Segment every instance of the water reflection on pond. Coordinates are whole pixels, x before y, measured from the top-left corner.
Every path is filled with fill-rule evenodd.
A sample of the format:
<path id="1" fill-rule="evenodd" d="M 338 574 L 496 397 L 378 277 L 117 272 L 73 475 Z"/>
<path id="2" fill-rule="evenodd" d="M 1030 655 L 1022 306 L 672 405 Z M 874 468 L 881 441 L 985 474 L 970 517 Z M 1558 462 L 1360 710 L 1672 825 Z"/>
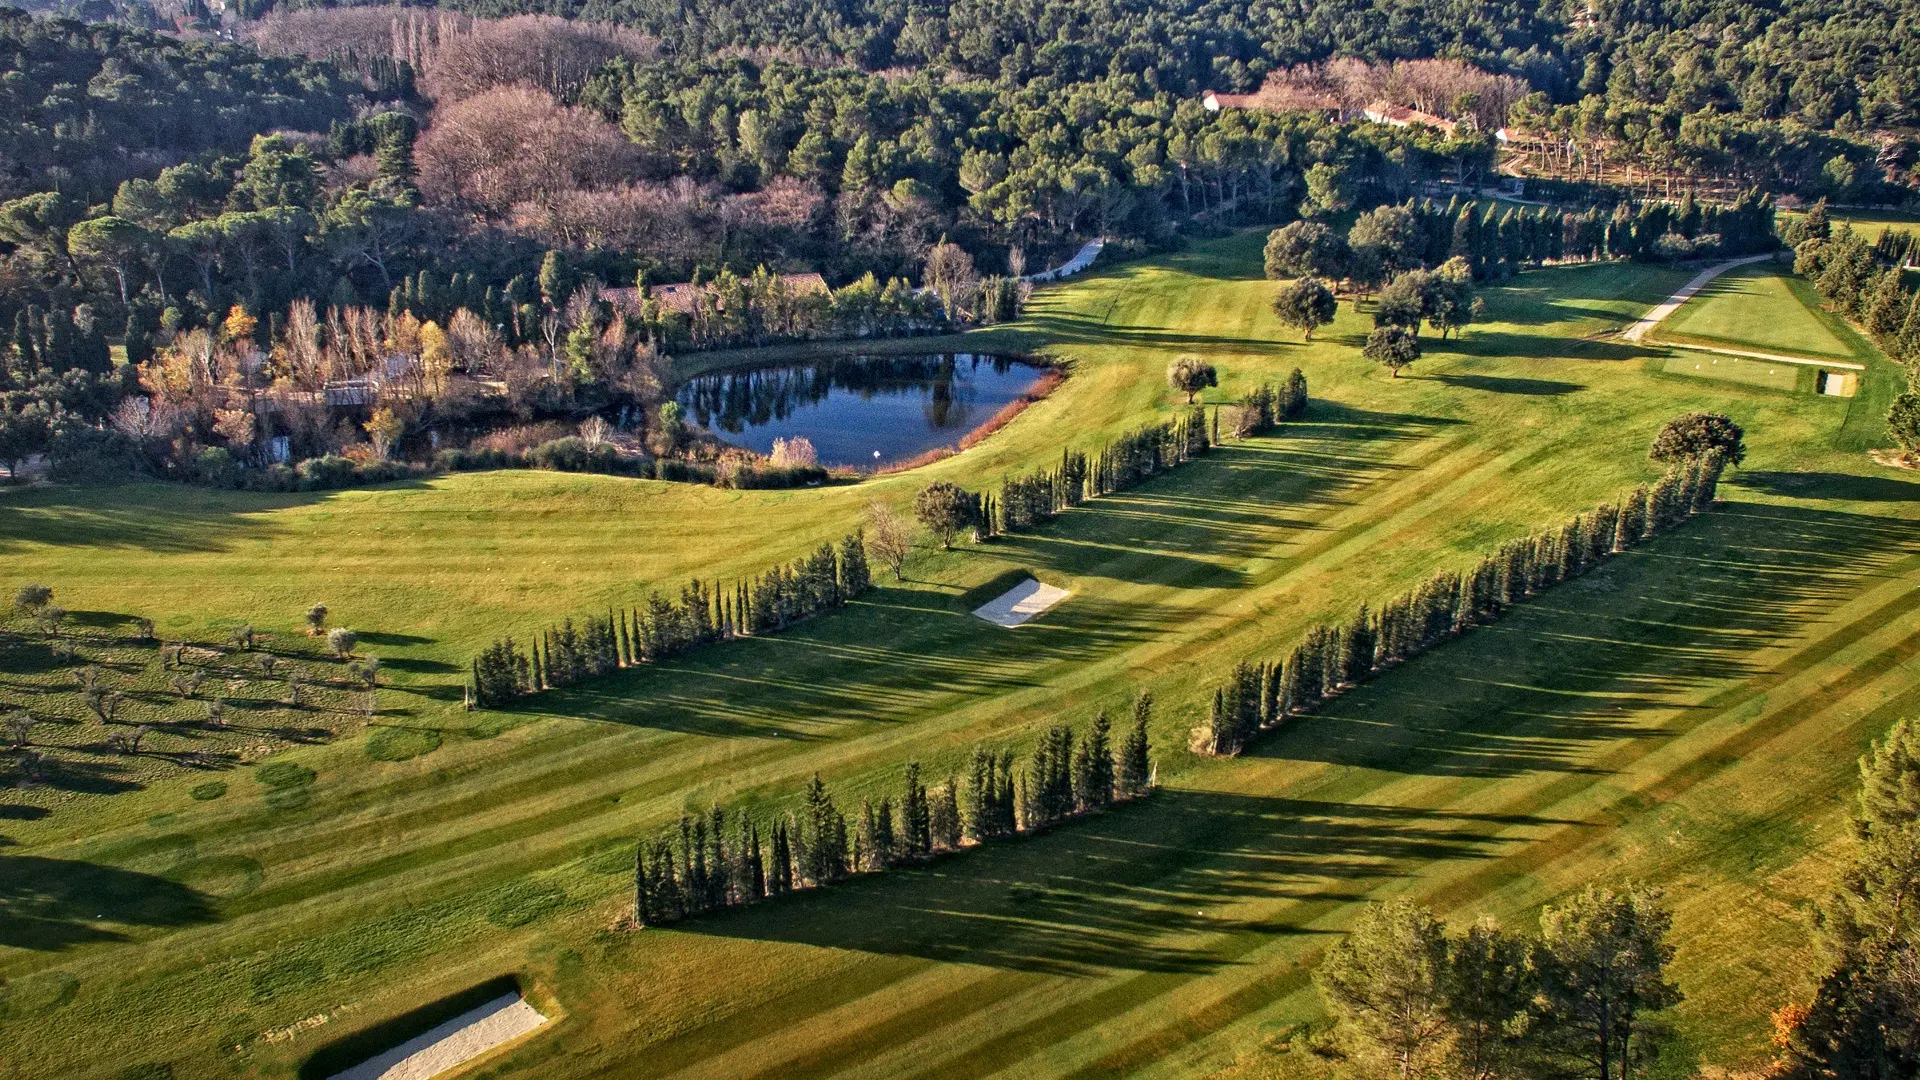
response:
<path id="1" fill-rule="evenodd" d="M 805 364 L 720 373 L 691 379 L 675 396 L 688 419 L 732 443 L 763 453 L 770 452 L 775 439 L 807 438 L 814 446 L 823 465 L 883 466 L 911 459 L 930 450 L 951 446 L 1039 383 L 1044 369 L 1007 358 L 980 354 L 945 354 L 907 357 L 850 357 Z"/>

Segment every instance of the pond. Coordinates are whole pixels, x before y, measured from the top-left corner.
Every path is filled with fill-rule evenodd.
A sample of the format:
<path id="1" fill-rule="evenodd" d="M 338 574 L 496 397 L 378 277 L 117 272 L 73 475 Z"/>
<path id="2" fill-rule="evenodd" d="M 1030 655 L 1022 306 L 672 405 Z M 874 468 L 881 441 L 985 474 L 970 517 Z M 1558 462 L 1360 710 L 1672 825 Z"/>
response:
<path id="1" fill-rule="evenodd" d="M 954 446 L 967 434 L 1036 387 L 1046 370 L 1010 358 L 979 354 L 941 354 L 903 357 L 849 357 L 811 363 L 718 373 L 693 379 L 675 395 L 687 418 L 725 441 L 762 453 L 770 453 L 775 439 L 804 438 L 813 444 L 822 465 L 873 468 L 905 462 L 932 450 Z"/>

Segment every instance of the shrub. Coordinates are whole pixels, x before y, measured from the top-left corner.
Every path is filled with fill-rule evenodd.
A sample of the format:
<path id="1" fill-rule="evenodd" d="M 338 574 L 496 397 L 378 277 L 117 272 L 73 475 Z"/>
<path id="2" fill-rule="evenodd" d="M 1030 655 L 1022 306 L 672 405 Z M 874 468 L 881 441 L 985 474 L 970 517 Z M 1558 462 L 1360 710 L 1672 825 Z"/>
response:
<path id="1" fill-rule="evenodd" d="M 358 641 L 357 633 L 350 629 L 341 627 L 330 630 L 327 635 L 328 646 L 337 657 L 344 658 L 350 656 Z"/>
<path id="2" fill-rule="evenodd" d="M 22 586 L 17 590 L 14 600 L 15 607 L 23 612 L 31 614 L 38 612 L 50 604 L 53 597 L 53 589 L 47 585 L 30 583 Z"/>
<path id="3" fill-rule="evenodd" d="M 348 486 L 354 481 L 355 465 L 351 460 L 335 455 L 320 457 L 300 462 L 297 468 L 301 490 L 329 490 Z"/>
<path id="4" fill-rule="evenodd" d="M 208 447 L 201 450 L 193 461 L 191 469 L 193 478 L 199 483 L 216 487 L 236 487 L 239 479 L 239 468 L 231 454 L 223 447 Z"/>

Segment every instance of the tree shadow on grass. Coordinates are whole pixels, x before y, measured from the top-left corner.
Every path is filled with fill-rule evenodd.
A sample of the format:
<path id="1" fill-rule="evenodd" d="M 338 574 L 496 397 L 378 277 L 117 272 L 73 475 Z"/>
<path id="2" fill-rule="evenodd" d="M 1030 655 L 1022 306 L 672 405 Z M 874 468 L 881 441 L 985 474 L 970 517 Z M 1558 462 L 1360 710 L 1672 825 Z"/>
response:
<path id="1" fill-rule="evenodd" d="M 1533 772 L 1588 772 L 1596 741 L 1670 738 L 1676 723 L 1648 724 L 1647 712 L 1690 711 L 1693 698 L 1714 684 L 1766 676 L 1768 659 L 1759 651 L 1805 632 L 1808 617 L 1859 593 L 1895 558 L 1920 550 L 1920 524 L 1868 515 L 1729 503 L 1576 579 L 1527 601 L 1500 621 L 1441 646 L 1341 696 L 1256 747 L 1252 753 L 1423 775 L 1502 777 Z M 1679 721 L 1680 729 L 1707 718 Z"/>
<path id="2" fill-rule="evenodd" d="M 814 722 L 898 722 L 923 713 L 943 700 L 955 703 L 1040 686 L 1050 666 L 1085 662 L 1168 630 L 1175 616 L 1095 597 L 1078 597 L 1012 634 L 955 608 L 950 596 L 880 586 L 845 610 L 805 621 L 778 635 L 745 639 L 625 671 L 568 690 L 541 695 L 531 706 L 545 713 L 719 736 L 812 739 Z"/>
<path id="3" fill-rule="evenodd" d="M 1204 974 L 1238 962 L 1233 941 L 1220 941 L 1222 932 L 1253 928 L 1269 934 L 1321 933 L 1285 923 L 1244 924 L 1221 916 L 1220 906 L 1250 900 L 1352 901 L 1383 881 L 1430 861 L 1495 858 L 1520 841 L 1499 834 L 1518 826 L 1562 824 L 1526 815 L 1477 814 L 1165 789 L 1144 801 L 1065 825 L 1045 836 L 994 842 L 916 869 L 900 869 L 683 924 L 689 933 L 800 943 L 1055 975 L 1089 975 L 1117 971 Z"/>
<path id="4" fill-rule="evenodd" d="M 1794 472 L 1737 470 L 1724 482 L 1734 486 L 1764 492 L 1768 494 L 1806 499 L 1840 499 L 1862 502 L 1920 502 L 1920 482 L 1891 476 L 1858 475 L 1828 472 Z"/>
<path id="5" fill-rule="evenodd" d="M 126 935 L 109 924 L 154 928 L 174 928 L 212 921 L 216 916 L 206 894 L 168 878 L 95 863 L 30 856 L 0 855 L 0 945 L 38 951 L 58 951 L 89 943 L 128 940 Z"/>
<path id="6" fill-rule="evenodd" d="M 1461 338 L 1434 344 L 1434 352 L 1483 357 L 1558 358 L 1588 361 L 1630 361 L 1663 354 L 1662 350 L 1614 339 L 1590 338 L 1572 338 L 1562 335 L 1532 334 L 1486 329 L 1475 329 Z"/>
<path id="7" fill-rule="evenodd" d="M 1438 382 L 1451 387 L 1477 390 L 1492 393 L 1527 396 L 1559 396 L 1587 389 L 1582 384 L 1553 380 L 1462 374 L 1440 374 L 1429 376 L 1416 375 L 1412 378 Z"/>

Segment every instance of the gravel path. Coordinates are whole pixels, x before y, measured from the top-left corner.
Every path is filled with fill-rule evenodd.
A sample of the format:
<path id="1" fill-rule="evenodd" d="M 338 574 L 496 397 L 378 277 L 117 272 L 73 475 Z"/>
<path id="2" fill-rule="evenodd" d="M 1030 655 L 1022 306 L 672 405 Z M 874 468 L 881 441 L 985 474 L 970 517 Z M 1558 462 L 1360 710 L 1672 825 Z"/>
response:
<path id="1" fill-rule="evenodd" d="M 509 993 L 456 1017 L 388 1051 L 333 1076 L 330 1080 L 429 1080 L 545 1024 L 547 1020 L 516 993 Z"/>
<path id="2" fill-rule="evenodd" d="M 1044 584 L 1034 579 L 1029 579 L 972 612 L 978 617 L 1006 628 L 1016 627 L 1037 616 L 1068 597 L 1068 591 Z"/>
<path id="3" fill-rule="evenodd" d="M 1740 266 L 1773 258 L 1771 253 L 1731 260 L 1705 269 L 1664 302 L 1656 306 L 1623 333 L 1623 339 L 1632 342 L 1638 342 L 1713 279 L 1726 271 Z"/>

